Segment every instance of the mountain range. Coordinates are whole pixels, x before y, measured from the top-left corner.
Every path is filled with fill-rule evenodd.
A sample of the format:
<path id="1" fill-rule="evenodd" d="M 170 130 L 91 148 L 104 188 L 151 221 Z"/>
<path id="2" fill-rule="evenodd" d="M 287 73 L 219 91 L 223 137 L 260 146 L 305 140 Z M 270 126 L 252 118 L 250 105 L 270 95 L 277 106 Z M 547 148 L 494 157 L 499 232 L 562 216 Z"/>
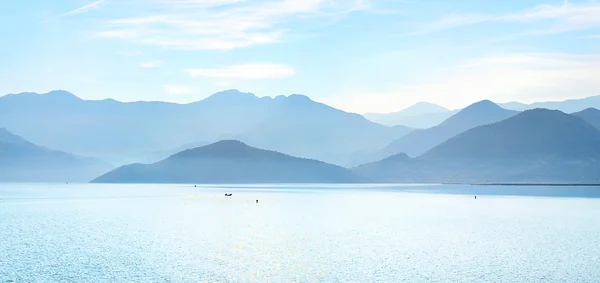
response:
<path id="1" fill-rule="evenodd" d="M 364 181 L 349 170 L 339 166 L 329 164 L 319 161 L 294 157 L 273 151 L 263 150 L 251 147 L 239 141 L 231 140 L 225 140 L 213 144 L 183 151 L 161 161 L 151 164 L 135 164 L 123 166 L 101 176 L 91 182 L 96 183 L 186 183 L 190 184 L 253 183 L 354 183 Z"/>
<path id="2" fill-rule="evenodd" d="M 468 183 L 523 182 L 591 183 L 600 181 L 600 131 L 577 116 L 566 114 L 557 110 L 536 109 L 529 110 L 497 123 L 476 127 L 466 131 L 435 147 L 417 158 L 412 158 L 402 153 L 380 161 L 360 166 L 353 170 L 364 177 L 388 182 L 463 182 Z"/>
<path id="3" fill-rule="evenodd" d="M 96 157 L 117 164 L 126 164 L 163 157 L 158 152 L 172 153 L 186 145 L 195 145 L 200 142 L 207 143 L 234 138 L 258 147 L 275 149 L 284 153 L 321 160 L 342 165 L 356 153 L 375 150 L 408 133 L 412 130 L 404 126 L 388 127 L 372 122 L 357 114 L 349 113 L 312 101 L 306 96 L 298 95 L 258 98 L 254 94 L 229 90 L 220 92 L 200 101 L 187 104 L 178 104 L 162 102 L 136 102 L 124 103 L 109 99 L 97 101 L 83 100 L 66 91 L 55 91 L 45 94 L 28 93 L 12 94 L 0 97 L 0 125 L 5 127 L 35 143 L 71 153 Z"/>
<path id="4" fill-rule="evenodd" d="M 101 174 L 113 168 L 111 166 L 96 159 L 78 156 L 63 152 L 49 149 L 36 145 L 12 133 L 4 128 L 0 128 L 0 182 L 87 182 Z"/>
<path id="5" fill-rule="evenodd" d="M 374 122 L 389 126 L 403 125 L 411 128 L 422 129 L 434 127 L 458 112 L 459 111 L 452 111 L 438 105 L 424 102 L 420 102 L 412 106 L 397 112 L 387 113 L 370 113 L 364 115 L 366 118 Z"/>
<path id="6" fill-rule="evenodd" d="M 567 182 L 582 183 L 599 182 L 600 110 L 582 105 L 595 103 L 597 97 L 547 105 L 575 111 L 566 113 L 556 110 L 536 109 L 520 112 L 503 108 L 487 99 L 455 112 L 430 104 L 418 104 L 404 111 L 404 115 L 454 114 L 433 127 L 414 130 L 404 126 L 388 126 L 373 122 L 360 115 L 339 110 L 297 94 L 286 96 L 259 98 L 250 93 L 228 90 L 194 103 L 180 104 L 161 102 L 119 102 L 114 100 L 86 101 L 66 91 L 55 91 L 45 94 L 25 93 L 0 96 L 0 128 L 0 147 L 0 182 L 79 182 L 93 180 L 97 182 L 255 183 L 360 182 Z M 114 167 L 102 161 L 98 157 L 116 164 L 129 164 L 109 172 Z M 518 104 L 501 104 L 512 108 Z"/>
<path id="7" fill-rule="evenodd" d="M 530 104 L 526 104 L 517 102 L 504 103 L 498 104 L 503 108 L 520 111 L 535 109 L 539 108 L 555 110 L 559 110 L 566 113 L 570 113 L 582 111 L 589 108 L 593 108 L 600 109 L 600 95 L 596 95 L 598 96 L 594 96 L 578 99 L 572 99 L 563 101 L 543 102 L 538 102 Z"/>
<path id="8" fill-rule="evenodd" d="M 417 157 L 458 134 L 475 127 L 500 121 L 510 117 L 518 113 L 517 111 L 507 110 L 502 108 L 487 99 L 469 106 L 449 118 L 440 124 L 432 128 L 415 130 L 407 135 L 396 140 L 389 145 L 373 155 L 372 161 L 382 159 L 400 153 L 405 153 L 412 157 Z"/>
<path id="9" fill-rule="evenodd" d="M 363 115 L 370 120 L 385 125 L 391 126 L 398 125 L 402 125 L 417 129 L 424 129 L 436 126 L 461 110 L 449 110 L 441 106 L 432 103 L 420 102 L 410 107 L 396 112 L 386 113 L 370 113 Z M 528 104 L 518 102 L 500 103 L 498 105 L 503 108 L 510 110 L 521 111 L 539 108 L 558 110 L 566 113 L 570 113 L 582 111 L 588 108 L 593 108 L 600 109 L 600 95 L 577 99 L 572 99 L 563 101 L 539 102 Z"/>

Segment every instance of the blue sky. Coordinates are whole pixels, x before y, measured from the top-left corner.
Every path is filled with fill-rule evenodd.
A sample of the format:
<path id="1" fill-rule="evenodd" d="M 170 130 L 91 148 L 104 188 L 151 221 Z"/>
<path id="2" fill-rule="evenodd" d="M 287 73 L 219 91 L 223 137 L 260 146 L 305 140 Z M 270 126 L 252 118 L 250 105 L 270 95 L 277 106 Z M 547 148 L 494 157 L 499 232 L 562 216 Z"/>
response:
<path id="1" fill-rule="evenodd" d="M 0 29 L 2 34 L 0 76 L 0 93 L 16 93 L 26 91 L 45 92 L 55 89 L 68 90 L 85 99 L 115 98 L 122 101 L 155 100 L 186 102 L 199 100 L 217 91 L 234 88 L 264 96 L 299 93 L 342 109 L 361 113 L 395 111 L 420 101 L 426 101 L 457 109 L 484 98 L 499 102 L 514 101 L 531 102 L 583 97 L 600 94 L 600 1 L 466 0 L 145 0 L 24 0 L 0 2 Z"/>

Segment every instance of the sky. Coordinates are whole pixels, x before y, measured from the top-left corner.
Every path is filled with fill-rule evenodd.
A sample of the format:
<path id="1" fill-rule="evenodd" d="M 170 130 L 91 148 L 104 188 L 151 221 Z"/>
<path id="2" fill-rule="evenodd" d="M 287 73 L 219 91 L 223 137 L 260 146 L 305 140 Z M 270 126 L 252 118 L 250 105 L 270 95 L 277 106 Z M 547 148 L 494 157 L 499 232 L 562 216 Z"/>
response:
<path id="1" fill-rule="evenodd" d="M 84 99 L 112 98 L 122 101 L 168 101 L 182 103 L 200 100 L 218 91 L 236 89 L 262 96 L 301 94 L 344 110 L 361 113 L 397 111 L 418 102 L 432 102 L 454 110 L 480 100 L 533 102 L 580 98 L 600 94 L 600 0 L 558 1 L 536 0 L 173 0 L 21 0 L 17 1 L 0 1 L 0 31 L 3 37 L 0 47 L 0 93 L 45 92 L 58 89 L 67 90 Z"/>

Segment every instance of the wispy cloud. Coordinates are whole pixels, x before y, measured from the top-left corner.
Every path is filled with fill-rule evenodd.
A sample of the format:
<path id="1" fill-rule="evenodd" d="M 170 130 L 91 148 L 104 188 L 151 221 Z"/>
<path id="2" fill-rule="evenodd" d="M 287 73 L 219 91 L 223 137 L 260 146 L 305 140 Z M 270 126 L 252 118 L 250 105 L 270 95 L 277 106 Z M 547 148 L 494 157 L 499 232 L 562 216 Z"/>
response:
<path id="1" fill-rule="evenodd" d="M 288 0 L 266 1 L 228 0 L 154 0 L 146 2 L 135 2 L 140 4 L 139 10 L 146 10 L 150 9 L 155 12 L 150 14 L 146 13 L 135 17 L 129 17 L 109 20 L 104 29 L 95 35 L 102 37 L 129 40 L 140 44 L 155 45 L 174 49 L 195 50 L 227 50 L 255 45 L 276 43 L 282 41 L 290 28 L 288 24 L 309 19 L 320 19 L 334 17 L 369 8 L 371 0 Z"/>
<path id="2" fill-rule="evenodd" d="M 245 64 L 221 67 L 209 69 L 189 69 L 185 71 L 192 77 L 203 77 L 225 79 L 269 79 L 290 77 L 295 75 L 295 70 L 289 66 L 277 64 L 267 64 L 264 63 L 260 64 Z"/>
<path id="3" fill-rule="evenodd" d="M 155 68 L 160 66 L 164 62 L 157 60 L 153 61 L 149 61 L 140 63 L 140 67 L 145 68 Z"/>
<path id="4" fill-rule="evenodd" d="M 446 16 L 426 26 L 422 31 L 425 33 L 482 23 L 491 22 L 513 22 L 528 23 L 542 21 L 546 21 L 550 24 L 547 30 L 538 33 L 556 33 L 595 28 L 600 28 L 600 3 L 595 1 L 591 1 L 576 3 L 572 3 L 567 1 L 562 4 L 543 4 L 522 12 L 506 14 L 462 14 Z"/>
<path id="5" fill-rule="evenodd" d="M 518 53 L 514 54 L 503 54 L 473 59 L 458 65 L 431 71 L 429 78 L 422 83 L 408 82 L 400 82 L 386 91 L 374 92 L 346 93 L 342 96 L 327 98 L 322 101 L 349 111 L 366 112 L 391 112 L 420 101 L 434 101 L 450 108 L 461 108 L 477 100 L 490 99 L 497 102 L 520 101 L 524 102 L 551 101 L 585 97 L 600 94 L 600 81 L 597 76 L 600 72 L 600 55 L 594 54 L 530 53 Z"/>
<path id="6" fill-rule="evenodd" d="M 180 85 L 165 85 L 163 86 L 163 90 L 166 94 L 173 95 L 177 95 L 188 94 L 193 92 L 193 89 L 189 87 Z"/>
<path id="7" fill-rule="evenodd" d="M 84 13 L 97 8 L 102 4 L 108 0 L 99 0 L 94 2 L 93 2 L 81 7 L 65 13 L 60 16 L 67 16 L 79 14 Z"/>

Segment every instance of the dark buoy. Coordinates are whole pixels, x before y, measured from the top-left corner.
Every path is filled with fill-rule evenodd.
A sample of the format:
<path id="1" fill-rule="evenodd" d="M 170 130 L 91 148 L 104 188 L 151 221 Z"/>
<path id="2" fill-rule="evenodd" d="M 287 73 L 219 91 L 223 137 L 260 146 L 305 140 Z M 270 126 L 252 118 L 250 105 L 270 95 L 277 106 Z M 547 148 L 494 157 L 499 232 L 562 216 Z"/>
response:
<path id="1" fill-rule="evenodd" d="M 477 199 L 477 196 L 475 196 L 474 199 Z"/>
<path id="2" fill-rule="evenodd" d="M 257 205 L 259 202 L 258 198 L 256 201 Z"/>
<path id="3" fill-rule="evenodd" d="M 194 185 L 194 187 L 197 187 L 197 185 Z"/>

